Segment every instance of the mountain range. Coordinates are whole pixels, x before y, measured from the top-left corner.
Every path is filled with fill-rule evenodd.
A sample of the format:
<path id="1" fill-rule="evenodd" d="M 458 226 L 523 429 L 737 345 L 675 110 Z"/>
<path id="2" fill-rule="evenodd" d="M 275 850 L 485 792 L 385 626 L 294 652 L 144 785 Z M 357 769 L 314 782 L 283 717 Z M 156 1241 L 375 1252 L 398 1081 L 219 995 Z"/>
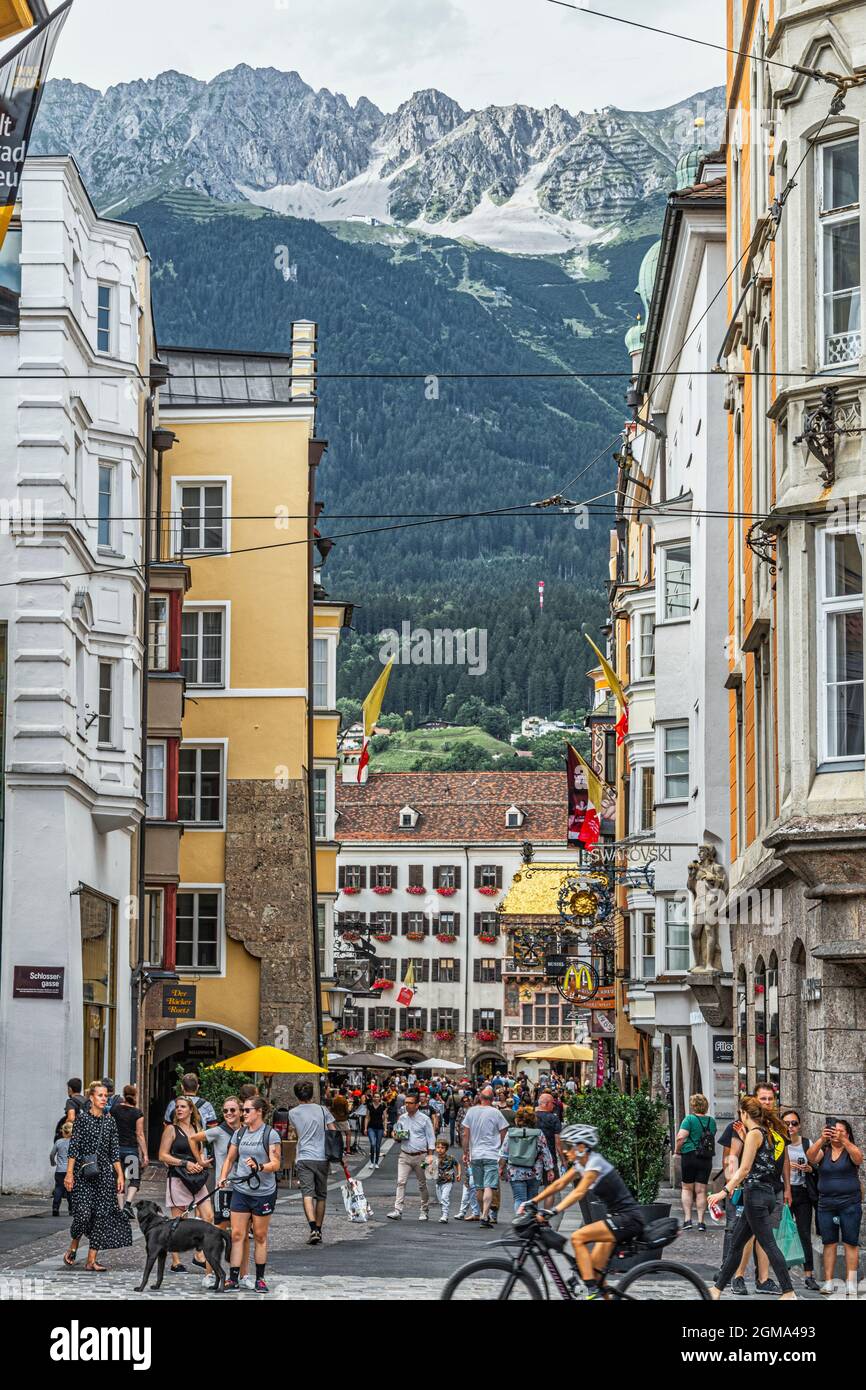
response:
<path id="1" fill-rule="evenodd" d="M 639 264 L 658 232 L 678 156 L 694 145 L 698 117 L 706 149 L 714 148 L 723 128 L 723 92 L 717 88 L 657 112 L 536 110 L 519 104 L 469 112 L 438 90 L 415 92 L 394 113 L 307 85 L 297 74 L 239 66 L 206 82 L 175 72 L 98 91 L 64 79 L 46 84 L 33 152 L 74 154 L 98 210 L 140 223 L 152 258 L 153 297 L 160 344 L 288 352 L 292 319 L 319 322 L 320 434 L 331 442 L 319 475 L 328 533 L 340 537 L 325 571 L 330 592 L 355 604 L 354 634 L 341 646 L 338 694 L 363 697 L 379 671 L 376 634 L 385 627 L 482 628 L 488 633 L 486 673 L 451 667 L 395 667 L 386 708 L 422 719 L 447 716 L 473 695 L 512 718 L 581 708 L 587 697 L 584 629 L 596 634 L 604 620 L 610 516 L 600 512 L 582 524 L 551 510 L 504 518 L 488 514 L 568 490 L 575 499 L 611 496 L 613 442 L 624 418 L 625 329 L 634 318 Z M 429 513 L 465 514 L 466 519 L 401 528 L 399 520 Z M 441 378 L 432 399 L 424 387 L 427 374 Z M 544 612 L 536 600 L 540 579 L 546 582 Z M 393 373 L 417 374 L 414 380 L 385 380 Z"/>

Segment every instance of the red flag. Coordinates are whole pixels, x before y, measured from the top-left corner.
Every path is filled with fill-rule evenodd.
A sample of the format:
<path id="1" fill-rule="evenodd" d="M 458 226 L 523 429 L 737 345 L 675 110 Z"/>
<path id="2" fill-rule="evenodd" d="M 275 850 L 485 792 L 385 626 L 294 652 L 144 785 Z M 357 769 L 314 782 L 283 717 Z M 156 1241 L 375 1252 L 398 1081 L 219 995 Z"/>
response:
<path id="1" fill-rule="evenodd" d="M 407 1006 L 411 1004 L 413 996 L 413 991 L 405 986 L 400 989 L 397 995 L 397 1003 L 403 1006 Z"/>
<path id="2" fill-rule="evenodd" d="M 615 723 L 616 740 L 617 746 L 622 745 L 629 728 L 629 724 L 628 705 L 624 705 L 619 720 Z"/>
<path id="3" fill-rule="evenodd" d="M 365 740 L 363 744 L 362 750 L 358 765 L 357 780 L 360 784 L 363 770 L 369 762 L 369 741 Z"/>
<path id="4" fill-rule="evenodd" d="M 589 850 L 597 843 L 600 835 L 601 782 L 592 769 L 571 745 L 567 744 L 568 823 L 567 838 L 568 844 L 580 844 Z"/>
<path id="5" fill-rule="evenodd" d="M 590 805 L 587 809 L 582 826 L 577 838 L 583 844 L 586 849 L 592 849 L 597 843 L 600 836 L 600 823 L 599 816 L 594 807 Z"/>

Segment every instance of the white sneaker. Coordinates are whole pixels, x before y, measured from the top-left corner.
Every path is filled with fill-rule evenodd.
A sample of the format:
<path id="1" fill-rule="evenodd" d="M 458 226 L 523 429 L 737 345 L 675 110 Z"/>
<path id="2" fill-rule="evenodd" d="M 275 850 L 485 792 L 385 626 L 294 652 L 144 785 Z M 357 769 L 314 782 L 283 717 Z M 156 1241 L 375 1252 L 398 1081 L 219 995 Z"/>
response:
<path id="1" fill-rule="evenodd" d="M 255 1291 L 255 1277 L 249 1274 L 240 1278 L 240 1287 L 251 1291 Z"/>
<path id="2" fill-rule="evenodd" d="M 201 1287 L 204 1289 L 214 1289 L 216 1285 L 216 1275 L 212 1274 L 205 1274 L 201 1280 Z"/>
<path id="3" fill-rule="evenodd" d="M 421 1211 L 419 1215 L 419 1221 L 428 1221 L 428 1213 L 425 1211 Z"/>
<path id="4" fill-rule="evenodd" d="M 443 1214 L 439 1219 L 440 1223 L 447 1223 L 449 1219 L 448 1216 Z"/>
<path id="5" fill-rule="evenodd" d="M 835 1291 L 835 1286 L 833 1281 L 827 1281 L 822 1284 L 821 1291 L 822 1295 L 832 1295 Z"/>
<path id="6" fill-rule="evenodd" d="M 402 1219 L 402 1213 L 396 1210 L 387 1213 L 387 1219 L 396 1220 Z"/>

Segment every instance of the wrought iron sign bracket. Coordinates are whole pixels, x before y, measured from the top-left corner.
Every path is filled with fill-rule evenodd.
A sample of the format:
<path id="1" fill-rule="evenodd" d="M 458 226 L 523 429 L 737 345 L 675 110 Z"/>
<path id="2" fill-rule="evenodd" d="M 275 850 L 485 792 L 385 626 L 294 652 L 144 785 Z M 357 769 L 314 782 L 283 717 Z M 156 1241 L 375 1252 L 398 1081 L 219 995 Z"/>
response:
<path id="1" fill-rule="evenodd" d="M 745 539 L 747 548 L 761 561 L 769 566 L 770 573 L 775 576 L 777 572 L 776 541 L 776 536 L 771 534 L 764 529 L 761 522 L 755 522 L 750 526 Z"/>
<path id="2" fill-rule="evenodd" d="M 829 385 L 822 389 L 820 403 L 804 415 L 803 432 L 793 440 L 795 444 L 805 443 L 809 452 L 822 466 L 821 478 L 825 486 L 830 486 L 835 482 L 837 438 L 863 433 L 862 428 L 850 422 L 859 417 L 859 404 L 853 401 L 850 407 L 839 407 L 836 400 L 838 387 Z"/>

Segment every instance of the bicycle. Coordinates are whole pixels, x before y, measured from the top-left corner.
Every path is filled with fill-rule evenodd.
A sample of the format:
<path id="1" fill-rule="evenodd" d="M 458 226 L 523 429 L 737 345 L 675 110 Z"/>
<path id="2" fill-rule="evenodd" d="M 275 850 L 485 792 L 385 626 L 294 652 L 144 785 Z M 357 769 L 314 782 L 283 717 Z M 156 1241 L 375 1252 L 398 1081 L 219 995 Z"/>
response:
<path id="1" fill-rule="evenodd" d="M 579 1302 L 587 1292 L 572 1256 L 565 1255 L 573 1271 L 566 1280 L 551 1256 L 554 1251 L 563 1252 L 568 1240 L 548 1225 L 546 1216 L 539 1222 L 535 1208 L 528 1205 L 526 1211 L 514 1220 L 515 1237 L 501 1245 L 518 1245 L 513 1257 L 489 1255 L 470 1262 L 458 1269 L 445 1285 L 441 1295 L 443 1301 L 463 1301 L 543 1300 L 547 1294 L 526 1267 L 529 1262 L 545 1269 L 561 1299 Z M 614 1285 L 607 1282 L 607 1271 L 601 1274 L 598 1281 L 598 1293 L 602 1301 L 660 1301 L 693 1299 L 711 1301 L 709 1290 L 698 1274 L 687 1266 L 659 1259 L 649 1258 L 632 1268 Z M 646 1253 L 651 1256 L 673 1242 L 678 1234 L 673 1223 L 666 1220 L 652 1223 L 640 1238 L 617 1245 L 614 1253 Z"/>

